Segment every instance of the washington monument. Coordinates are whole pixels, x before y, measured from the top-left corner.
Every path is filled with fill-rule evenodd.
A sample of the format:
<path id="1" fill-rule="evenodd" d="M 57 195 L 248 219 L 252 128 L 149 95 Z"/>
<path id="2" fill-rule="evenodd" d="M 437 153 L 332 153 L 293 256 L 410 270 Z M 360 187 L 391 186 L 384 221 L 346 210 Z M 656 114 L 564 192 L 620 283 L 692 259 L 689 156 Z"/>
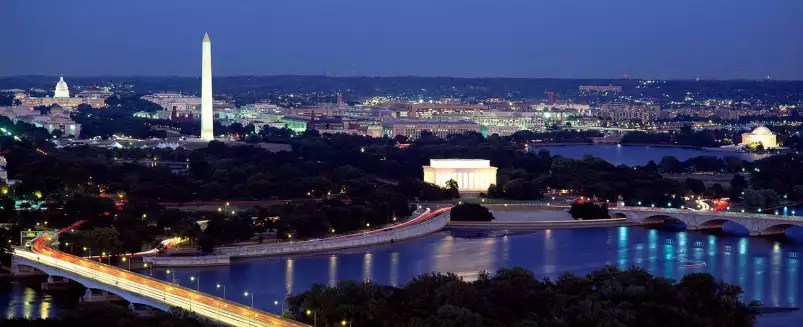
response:
<path id="1" fill-rule="evenodd" d="M 213 121 L 213 106 L 212 83 L 211 47 L 211 42 L 208 33 L 206 33 L 202 43 L 202 83 L 201 106 L 201 140 L 208 141 L 214 140 Z"/>

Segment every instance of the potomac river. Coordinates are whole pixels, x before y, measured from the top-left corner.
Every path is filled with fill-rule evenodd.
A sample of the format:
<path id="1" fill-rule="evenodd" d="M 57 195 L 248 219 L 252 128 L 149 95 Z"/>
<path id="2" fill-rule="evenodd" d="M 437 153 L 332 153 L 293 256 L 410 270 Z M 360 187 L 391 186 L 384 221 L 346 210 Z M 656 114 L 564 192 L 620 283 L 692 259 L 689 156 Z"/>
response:
<path id="1" fill-rule="evenodd" d="M 708 272 L 727 282 L 742 285 L 747 300 L 758 300 L 769 306 L 799 306 L 803 293 L 801 266 L 803 247 L 803 232 L 793 229 L 791 237 L 776 241 L 730 233 L 715 234 L 639 227 L 608 228 L 568 230 L 564 229 L 509 233 L 502 232 L 444 231 L 414 240 L 359 249 L 285 257 L 236 260 L 231 266 L 172 269 L 178 282 L 187 287 L 196 287 L 190 276 L 200 278 L 200 291 L 223 296 L 223 288 L 216 288 L 216 284 L 225 285 L 227 298 L 249 305 L 251 299 L 242 296 L 245 291 L 255 294 L 255 306 L 265 311 L 278 312 L 285 294 L 302 292 L 314 283 L 333 285 L 344 279 L 367 280 L 401 286 L 415 276 L 429 272 L 453 272 L 469 280 L 476 278 L 477 272 L 484 270 L 492 272 L 501 267 L 521 266 L 532 270 L 538 276 L 556 277 L 567 272 L 580 274 L 609 265 L 625 268 L 635 265 L 643 267 L 654 274 L 677 279 L 690 272 Z M 44 296 L 35 283 L 15 282 L 6 286 L 6 305 L 0 307 L 6 317 L 23 316 L 36 317 L 53 315 L 57 307 L 71 307 L 78 295 Z M 803 322 L 803 313 L 797 311 L 764 315 L 759 322 L 762 327 L 798 325 Z M 153 275 L 166 281 L 174 277 L 163 269 L 155 269 Z M 703 261 L 706 265 L 688 266 Z"/>

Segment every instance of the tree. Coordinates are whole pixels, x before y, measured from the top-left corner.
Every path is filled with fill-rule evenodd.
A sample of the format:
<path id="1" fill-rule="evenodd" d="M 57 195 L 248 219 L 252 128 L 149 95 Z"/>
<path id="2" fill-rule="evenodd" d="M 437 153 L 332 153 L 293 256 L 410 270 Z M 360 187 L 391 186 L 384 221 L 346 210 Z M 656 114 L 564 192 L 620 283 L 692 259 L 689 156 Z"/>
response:
<path id="1" fill-rule="evenodd" d="M 445 188 L 449 194 L 453 199 L 460 198 L 458 184 L 455 180 L 451 179 L 446 182 Z"/>
<path id="2" fill-rule="evenodd" d="M 495 275 L 480 271 L 476 280 L 470 283 L 451 273 L 432 273 L 416 277 L 404 286 L 399 288 L 367 282 L 342 281 L 334 287 L 315 285 L 305 292 L 290 296 L 287 301 L 289 314 L 298 321 L 313 324 L 313 317 L 306 314 L 307 310 L 314 310 L 318 325 L 334 326 L 345 317 L 355 326 L 506 326 L 523 327 L 546 326 L 650 326 L 655 327 L 698 326 L 719 326 L 752 327 L 755 321 L 757 303 L 744 303 L 740 298 L 742 291 L 739 287 L 718 281 L 709 274 L 691 274 L 678 281 L 653 276 L 644 269 L 634 267 L 624 271 L 609 266 L 582 276 L 565 274 L 554 280 L 537 278 L 532 271 L 517 267 L 499 269 Z"/>
<path id="3" fill-rule="evenodd" d="M 737 173 L 738 174 L 735 174 L 731 181 L 731 187 L 735 187 L 743 189 L 748 187 L 749 186 L 747 180 L 741 175 Z"/>
<path id="4" fill-rule="evenodd" d="M 766 203 L 764 198 L 760 191 L 751 189 L 748 189 L 744 191 L 743 199 L 744 197 L 744 204 L 747 209 L 752 211 L 766 207 Z"/>
<path id="5" fill-rule="evenodd" d="M 793 199 L 794 199 L 799 202 L 803 202 L 803 185 L 795 185 L 793 188 Z"/>
<path id="6" fill-rule="evenodd" d="M 686 187 L 692 192 L 699 195 L 704 193 L 706 189 L 705 184 L 700 180 L 699 179 L 687 178 L 685 182 Z"/>
<path id="7" fill-rule="evenodd" d="M 682 172 L 682 165 L 680 161 L 676 157 L 672 156 L 666 156 L 661 159 L 659 166 L 664 173 L 678 173 Z"/>
<path id="8" fill-rule="evenodd" d="M 451 209 L 450 216 L 450 220 L 457 221 L 490 221 L 494 219 L 492 214 L 489 209 L 481 205 L 472 203 L 463 203 L 455 206 Z"/>
<path id="9" fill-rule="evenodd" d="M 608 210 L 607 204 L 603 203 L 602 204 L 598 204 L 588 201 L 584 202 L 578 202 L 572 203 L 569 213 L 571 214 L 574 219 L 605 219 L 610 217 Z"/>

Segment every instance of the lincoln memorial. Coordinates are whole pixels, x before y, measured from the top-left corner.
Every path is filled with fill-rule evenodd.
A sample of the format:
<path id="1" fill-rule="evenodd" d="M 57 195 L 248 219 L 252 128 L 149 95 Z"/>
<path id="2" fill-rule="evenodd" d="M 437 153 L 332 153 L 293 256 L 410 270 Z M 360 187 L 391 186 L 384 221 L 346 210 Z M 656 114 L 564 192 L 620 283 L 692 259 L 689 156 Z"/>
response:
<path id="1" fill-rule="evenodd" d="M 433 184 L 444 187 L 449 180 L 456 180 L 460 192 L 487 192 L 490 185 L 496 183 L 497 167 L 490 167 L 490 160 L 474 159 L 430 159 L 430 166 L 423 166 L 424 177 L 424 181 Z"/>

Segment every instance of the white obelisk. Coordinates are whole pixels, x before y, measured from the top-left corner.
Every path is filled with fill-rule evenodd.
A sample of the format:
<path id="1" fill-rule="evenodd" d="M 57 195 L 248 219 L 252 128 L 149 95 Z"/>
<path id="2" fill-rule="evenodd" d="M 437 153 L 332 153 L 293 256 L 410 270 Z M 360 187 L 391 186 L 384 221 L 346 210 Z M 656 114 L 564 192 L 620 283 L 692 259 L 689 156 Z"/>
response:
<path id="1" fill-rule="evenodd" d="M 207 141 L 214 140 L 213 121 L 213 106 L 212 83 L 211 45 L 211 42 L 208 33 L 206 33 L 202 43 L 202 83 L 201 106 L 201 139 Z"/>

